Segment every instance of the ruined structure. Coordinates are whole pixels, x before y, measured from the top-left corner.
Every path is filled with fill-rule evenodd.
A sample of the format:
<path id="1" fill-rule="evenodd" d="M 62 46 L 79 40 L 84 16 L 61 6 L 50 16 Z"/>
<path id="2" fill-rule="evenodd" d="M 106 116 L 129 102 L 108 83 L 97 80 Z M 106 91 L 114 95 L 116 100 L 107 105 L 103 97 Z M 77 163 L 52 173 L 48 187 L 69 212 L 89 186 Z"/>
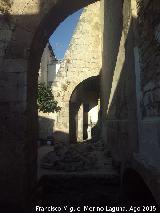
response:
<path id="1" fill-rule="evenodd" d="M 75 141 L 80 140 L 82 141 L 84 137 L 82 136 L 85 134 L 85 138 L 87 139 L 89 134 L 91 134 L 91 129 L 89 130 L 88 128 L 95 119 L 94 124 L 92 124 L 92 128 L 97 122 L 98 108 L 98 98 L 96 94 L 94 101 L 89 100 L 89 97 L 94 96 L 94 91 L 90 90 L 90 94 L 87 94 L 85 98 L 85 107 L 84 102 L 80 100 L 80 94 L 77 94 L 79 100 L 76 100 L 75 94 L 79 84 L 79 88 L 84 80 L 84 84 L 87 84 L 87 79 L 91 81 L 90 77 L 99 75 L 102 66 L 101 45 L 102 38 L 100 18 L 100 2 L 98 2 L 85 8 L 81 15 L 75 31 L 73 34 L 69 47 L 60 66 L 60 68 L 53 82 L 52 87 L 53 92 L 55 99 L 58 103 L 61 108 L 61 112 L 42 115 L 48 119 L 48 131 L 50 128 L 50 135 L 54 132 L 59 132 L 59 138 L 62 135 L 60 132 L 65 133 L 66 137 L 62 139 L 68 142 L 69 138 L 69 117 L 72 123 L 75 117 L 71 118 L 73 113 L 69 114 L 69 110 L 71 111 L 73 110 L 68 108 L 73 108 L 77 107 L 77 111 L 75 115 L 73 115 L 77 117 L 76 126 L 73 123 L 72 126 L 75 126 Z M 87 93 L 87 89 L 81 90 L 81 96 L 83 96 Z M 42 125 L 41 129 L 46 129 L 47 121 Z M 51 120 L 54 120 L 54 126 L 51 132 Z M 86 118 L 84 122 L 83 117 L 84 113 Z M 94 105 L 95 108 L 92 113 L 91 109 L 92 109 Z M 85 133 L 83 134 L 84 125 L 85 127 Z M 72 136 L 71 135 L 71 140 L 74 140 Z M 70 128 L 70 132 L 72 132 L 72 128 Z M 55 137 L 58 139 L 58 135 Z M 82 112 L 86 110 L 86 112 Z M 98 82 L 98 76 L 97 79 Z"/>
<path id="2" fill-rule="evenodd" d="M 159 111 L 159 24 L 160 2 L 157 0 L 101 0 L 101 20 L 103 28 L 102 69 L 100 77 L 100 91 L 101 131 L 100 135 L 104 142 L 107 150 L 110 150 L 114 163 L 120 172 L 122 187 L 130 199 L 143 199 L 147 201 L 144 188 L 146 187 L 158 203 L 160 203 L 160 191 L 159 172 L 160 158 Z M 44 48 L 50 35 L 64 19 L 75 11 L 97 1 L 93 0 L 68 0 L 67 5 L 65 0 L 25 0 L 21 1 L 17 0 L 10 1 L 2 0 L 0 2 L 1 17 L 0 22 L 0 43 L 1 47 L 0 54 L 0 84 L 1 88 L 0 93 L 1 100 L 0 108 L 1 132 L 0 155 L 0 186 L 1 190 L 0 203 L 6 203 L 8 207 L 16 206 L 23 209 L 27 212 L 32 194 L 36 183 L 36 171 L 37 149 L 36 145 L 37 135 L 37 111 L 36 98 L 38 74 L 40 59 Z M 74 140 L 75 135 L 75 131 L 72 131 Z"/>

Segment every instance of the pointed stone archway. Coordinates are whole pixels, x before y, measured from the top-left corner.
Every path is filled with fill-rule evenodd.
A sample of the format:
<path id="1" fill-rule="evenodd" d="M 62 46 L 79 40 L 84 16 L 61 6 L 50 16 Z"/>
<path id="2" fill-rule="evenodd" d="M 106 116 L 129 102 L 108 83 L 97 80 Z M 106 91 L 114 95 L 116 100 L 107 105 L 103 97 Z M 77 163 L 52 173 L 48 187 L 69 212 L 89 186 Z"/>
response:
<path id="1" fill-rule="evenodd" d="M 0 185 L 1 191 L 0 202 L 7 206 L 16 206 L 20 208 L 26 207 L 24 211 L 28 212 L 27 208 L 37 180 L 36 176 L 37 164 L 37 144 L 36 146 L 38 128 L 37 115 L 37 106 L 36 101 L 38 73 L 41 55 L 49 37 L 56 28 L 65 18 L 81 8 L 97 1 L 95 0 L 69 0 L 66 5 L 66 0 L 51 0 L 53 1 L 39 0 L 25 1 L 14 0 L 11 4 L 7 4 L 8 1 L 4 1 L 4 4 L 0 5 L 2 11 L 0 21 L 1 29 L 0 27 L 1 43 L 0 62 L 1 66 L 0 71 L 1 87 L 2 89 L 0 93 L 1 97 L 1 112 L 0 117 L 4 127 L 1 130 L 1 145 L 0 143 L 1 156 L 0 171 L 1 175 L 0 180 Z"/>

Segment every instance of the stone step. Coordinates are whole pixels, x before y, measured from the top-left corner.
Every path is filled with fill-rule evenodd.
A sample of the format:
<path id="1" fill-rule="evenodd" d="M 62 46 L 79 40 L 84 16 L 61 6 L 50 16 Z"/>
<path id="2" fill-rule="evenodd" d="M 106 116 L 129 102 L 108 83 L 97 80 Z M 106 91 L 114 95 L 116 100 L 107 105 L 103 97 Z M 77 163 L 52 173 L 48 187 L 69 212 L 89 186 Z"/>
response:
<path id="1" fill-rule="evenodd" d="M 114 175 L 111 173 L 106 173 L 95 171 L 91 172 L 72 172 L 68 173 L 60 172 L 54 172 L 51 174 L 45 176 L 45 178 L 52 182 L 53 184 L 54 182 L 54 180 L 58 180 L 63 179 L 66 181 L 72 179 L 79 179 L 83 180 L 88 179 L 93 179 L 98 181 L 100 179 L 104 181 L 108 184 L 120 185 L 120 176 Z"/>

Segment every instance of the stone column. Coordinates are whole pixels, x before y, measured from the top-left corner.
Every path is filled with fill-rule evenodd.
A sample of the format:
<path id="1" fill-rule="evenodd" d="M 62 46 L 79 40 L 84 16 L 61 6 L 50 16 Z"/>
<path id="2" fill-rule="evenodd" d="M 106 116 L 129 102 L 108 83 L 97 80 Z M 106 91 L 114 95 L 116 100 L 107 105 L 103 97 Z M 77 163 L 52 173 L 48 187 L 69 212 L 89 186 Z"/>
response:
<path id="1" fill-rule="evenodd" d="M 83 104 L 83 113 L 84 111 L 83 116 L 83 138 L 84 140 L 88 138 L 87 127 L 88 129 L 88 112 L 89 108 L 88 104 Z"/>
<path id="2" fill-rule="evenodd" d="M 83 105 L 81 105 L 79 110 L 78 113 L 78 136 L 77 137 L 79 142 L 82 142 L 83 140 L 83 112 L 84 114 L 83 109 Z"/>
<path id="3" fill-rule="evenodd" d="M 78 116 L 79 104 L 70 102 L 69 107 L 69 133 L 70 143 L 75 143 L 77 142 L 78 130 Z"/>
<path id="4" fill-rule="evenodd" d="M 103 59 L 102 63 L 101 84 L 101 95 L 102 117 L 103 124 L 102 131 L 102 136 L 103 138 L 105 143 L 107 143 L 106 138 L 106 125 L 105 125 L 107 117 L 107 113 L 110 95 L 112 86 L 112 82 L 114 73 L 114 69 L 116 64 L 120 41 L 122 30 L 122 1 L 112 0 L 102 0 L 101 3 L 101 8 L 103 15 Z"/>

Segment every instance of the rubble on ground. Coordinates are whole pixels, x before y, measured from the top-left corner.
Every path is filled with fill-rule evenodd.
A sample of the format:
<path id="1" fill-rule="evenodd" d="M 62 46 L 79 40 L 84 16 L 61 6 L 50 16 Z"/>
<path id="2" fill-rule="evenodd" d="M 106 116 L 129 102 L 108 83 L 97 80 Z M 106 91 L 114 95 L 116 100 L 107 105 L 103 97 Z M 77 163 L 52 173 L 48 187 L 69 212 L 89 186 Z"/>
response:
<path id="1" fill-rule="evenodd" d="M 91 171 L 96 169 L 97 163 L 97 155 L 96 153 L 98 148 L 103 147 L 103 145 L 101 141 L 100 141 L 96 143 L 86 143 L 88 142 L 73 144 L 67 144 L 62 142 L 60 143 L 56 143 L 51 147 L 53 147 L 51 151 L 46 154 L 41 160 L 41 168 L 46 169 L 50 169 L 56 171 L 70 172 L 85 171 L 89 170 Z"/>

